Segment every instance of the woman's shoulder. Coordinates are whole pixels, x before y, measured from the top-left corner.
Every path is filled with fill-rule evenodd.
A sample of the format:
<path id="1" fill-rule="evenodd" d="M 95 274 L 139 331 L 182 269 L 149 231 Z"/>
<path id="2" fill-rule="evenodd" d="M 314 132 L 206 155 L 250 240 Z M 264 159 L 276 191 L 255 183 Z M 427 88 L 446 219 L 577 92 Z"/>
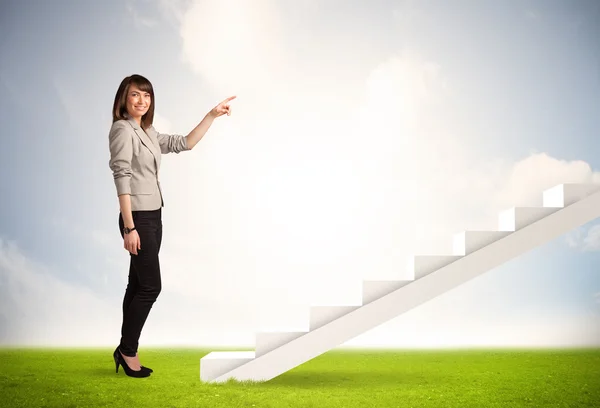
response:
<path id="1" fill-rule="evenodd" d="M 124 135 L 128 135 L 128 137 L 131 137 L 131 133 L 133 133 L 133 130 L 129 123 L 128 124 L 126 120 L 121 119 L 113 122 L 108 133 L 110 140 L 123 137 Z"/>
<path id="2" fill-rule="evenodd" d="M 126 119 L 120 119 L 118 120 L 113 122 L 110 128 L 110 132 L 123 129 L 128 130 L 133 130 L 133 129 Z"/>
<path id="3" fill-rule="evenodd" d="M 115 127 L 124 126 L 126 125 L 128 121 L 125 119 L 118 119 L 112 123 L 111 127 Z"/>

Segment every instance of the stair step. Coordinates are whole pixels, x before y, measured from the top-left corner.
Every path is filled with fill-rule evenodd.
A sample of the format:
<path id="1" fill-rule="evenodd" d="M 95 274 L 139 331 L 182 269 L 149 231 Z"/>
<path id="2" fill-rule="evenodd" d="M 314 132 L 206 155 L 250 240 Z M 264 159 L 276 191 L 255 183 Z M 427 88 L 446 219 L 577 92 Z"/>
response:
<path id="1" fill-rule="evenodd" d="M 224 352 L 212 352 L 201 358 L 200 363 L 200 376 L 202 381 L 208 381 L 239 367 L 246 363 L 255 359 L 255 352 L 251 351 L 228 351 Z"/>
<path id="2" fill-rule="evenodd" d="M 464 231 L 455 235 L 453 241 L 453 254 L 465 256 L 482 248 L 506 236 L 512 232 L 509 231 Z"/>
<path id="3" fill-rule="evenodd" d="M 362 304 L 365 305 L 386 295 L 410 283 L 413 280 L 389 280 L 381 281 L 363 281 L 362 300 Z"/>
<path id="4" fill-rule="evenodd" d="M 596 192 L 600 191 L 600 184 L 579 184 L 573 183 L 571 184 L 561 184 L 546 190 L 543 193 L 543 207 L 566 207 Z"/>
<path id="5" fill-rule="evenodd" d="M 361 306 L 311 306 L 309 314 L 310 314 L 310 319 L 309 330 L 312 331 L 329 323 L 359 308 Z"/>
<path id="6" fill-rule="evenodd" d="M 500 212 L 498 219 L 498 227 L 499 231 L 508 231 L 513 232 L 523 228 L 559 210 L 559 208 L 547 207 L 513 207 L 513 208 Z"/>
<path id="7" fill-rule="evenodd" d="M 256 338 L 256 352 L 255 350 L 256 357 L 263 355 L 285 344 L 286 344 L 307 333 L 305 330 L 301 332 L 263 332 L 257 333 Z"/>
<path id="8" fill-rule="evenodd" d="M 451 263 L 463 257 L 454 255 L 450 256 L 446 255 L 442 256 L 420 256 L 414 256 L 409 263 L 409 270 L 413 272 L 415 280 L 419 279 Z"/>

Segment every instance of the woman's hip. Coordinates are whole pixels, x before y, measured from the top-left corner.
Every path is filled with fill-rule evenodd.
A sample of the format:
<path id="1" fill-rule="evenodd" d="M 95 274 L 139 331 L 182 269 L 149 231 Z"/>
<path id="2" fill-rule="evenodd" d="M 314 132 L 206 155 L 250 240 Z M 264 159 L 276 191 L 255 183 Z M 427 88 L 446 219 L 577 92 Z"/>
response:
<path id="1" fill-rule="evenodd" d="M 160 209 L 147 211 L 149 210 L 132 211 L 132 216 L 134 225 L 141 239 L 142 235 L 146 235 L 150 234 L 155 237 L 158 234 L 162 234 L 162 226 L 161 209 Z M 121 212 L 119 212 L 119 217 L 118 221 L 120 234 L 124 239 L 123 227 L 124 229 L 124 220 Z"/>

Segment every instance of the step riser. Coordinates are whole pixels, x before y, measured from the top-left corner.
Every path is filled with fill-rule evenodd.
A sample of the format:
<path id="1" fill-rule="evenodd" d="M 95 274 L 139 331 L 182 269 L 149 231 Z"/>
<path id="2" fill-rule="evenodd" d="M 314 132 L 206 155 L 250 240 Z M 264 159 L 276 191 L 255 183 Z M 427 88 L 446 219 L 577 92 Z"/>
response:
<path id="1" fill-rule="evenodd" d="M 312 331 L 317 329 L 331 322 L 360 307 L 361 306 L 312 306 L 309 313 L 310 317 L 309 330 Z"/>
<path id="2" fill-rule="evenodd" d="M 543 207 L 565 207 L 591 195 L 596 192 L 600 191 L 600 185 L 582 184 L 568 184 L 566 185 L 559 185 L 547 190 L 543 192 Z"/>
<path id="3" fill-rule="evenodd" d="M 498 231 L 510 232 L 517 231 L 542 219 L 559 210 L 559 208 L 540 208 L 528 207 L 517 207 L 502 212 L 499 214 L 498 221 Z"/>
<path id="4" fill-rule="evenodd" d="M 238 359 L 229 359 L 225 360 L 211 359 L 200 359 L 200 377 L 201 381 L 209 381 L 235 369 L 253 360 L 246 358 L 242 358 Z"/>
<path id="5" fill-rule="evenodd" d="M 406 285 L 413 281 L 400 280 L 398 281 L 363 281 L 362 304 L 365 305 L 402 287 Z"/>
<path id="6" fill-rule="evenodd" d="M 276 332 L 274 333 L 258 333 L 256 336 L 256 357 L 259 357 L 269 352 L 290 342 L 307 333 L 308 332 Z"/>
<path id="7" fill-rule="evenodd" d="M 251 361 L 213 380 L 220 383 L 230 378 L 264 381 L 269 380 L 309 360 L 430 300 L 502 264 L 600 216 L 600 193 L 596 193 L 582 202 L 575 203 L 550 215 L 544 220 L 517 231 L 494 243 L 454 262 L 410 284 L 348 314 L 313 332 L 307 334 L 265 355 L 259 359 Z"/>
<path id="8" fill-rule="evenodd" d="M 482 248 L 494 242 L 507 236 L 511 232 L 503 231 L 466 231 L 456 235 L 453 242 L 453 255 L 458 256 L 465 256 Z"/>
<path id="9" fill-rule="evenodd" d="M 460 256 L 416 256 L 409 262 L 409 272 L 413 274 L 415 280 L 419 279 L 461 258 Z"/>

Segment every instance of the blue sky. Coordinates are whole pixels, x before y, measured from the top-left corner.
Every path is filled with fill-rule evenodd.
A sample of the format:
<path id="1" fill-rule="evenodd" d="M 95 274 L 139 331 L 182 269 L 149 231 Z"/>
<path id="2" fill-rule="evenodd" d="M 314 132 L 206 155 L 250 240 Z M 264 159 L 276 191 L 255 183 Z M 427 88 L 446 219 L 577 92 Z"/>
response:
<path id="1" fill-rule="evenodd" d="M 256 328 L 302 327 L 306 304 L 352 300 L 359 279 L 399 276 L 405 257 L 414 252 L 445 253 L 455 231 L 495 226 L 497 210 L 536 202 L 544 189 L 563 182 L 600 181 L 600 24 L 600 4 L 595 1 L 369 1 L 254 2 L 251 8 L 241 0 L 227 2 L 146 0 L 93 2 L 4 2 L 0 16 L 0 112 L 3 128 L 0 155 L 0 344 L 113 344 L 119 338 L 121 297 L 124 293 L 128 261 L 117 227 L 118 201 L 108 163 L 108 134 L 113 96 L 122 78 L 136 72 L 152 80 L 156 95 L 156 128 L 163 133 L 187 134 L 215 104 L 234 93 L 233 116 L 219 119 L 194 151 L 163 157 L 161 183 L 165 191 L 163 248 L 161 258 L 165 288 L 148 321 L 142 341 L 148 344 L 249 344 Z M 600 235 L 596 221 L 529 253 L 348 343 L 353 345 L 420 346 L 599 344 L 600 336 Z M 63 334 L 79 327 L 76 337 Z"/>

